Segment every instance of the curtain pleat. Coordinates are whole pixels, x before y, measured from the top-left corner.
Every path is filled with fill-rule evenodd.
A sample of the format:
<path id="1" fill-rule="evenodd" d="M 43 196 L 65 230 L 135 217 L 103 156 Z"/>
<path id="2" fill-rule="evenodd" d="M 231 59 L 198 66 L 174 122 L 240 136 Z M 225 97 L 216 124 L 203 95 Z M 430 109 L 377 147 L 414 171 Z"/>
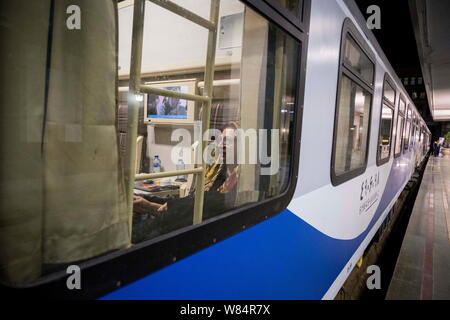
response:
<path id="1" fill-rule="evenodd" d="M 120 166 L 116 109 L 117 99 L 117 31 L 116 0 L 103 0 L 55 1 L 50 66 L 48 74 L 48 105 L 44 104 L 47 56 L 47 41 L 50 12 L 50 0 L 2 0 L 0 12 L 2 48 L 1 53 L 1 134 L 0 243 L 0 280 L 7 283 L 21 283 L 33 281 L 41 275 L 42 264 L 68 263 L 85 259 L 127 246 L 130 242 L 124 182 Z M 65 11 L 73 3 L 81 8 L 81 30 L 68 30 L 66 23 L 69 14 Z"/>

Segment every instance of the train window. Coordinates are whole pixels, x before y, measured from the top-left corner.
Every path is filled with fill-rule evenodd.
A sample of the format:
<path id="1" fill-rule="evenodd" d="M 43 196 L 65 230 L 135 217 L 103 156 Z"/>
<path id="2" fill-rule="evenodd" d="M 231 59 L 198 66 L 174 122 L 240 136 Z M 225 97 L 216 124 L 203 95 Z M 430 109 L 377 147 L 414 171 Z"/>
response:
<path id="1" fill-rule="evenodd" d="M 406 120 L 405 129 L 403 133 L 403 152 L 409 150 L 409 145 L 411 141 L 411 137 L 412 119 L 412 114 L 411 105 L 408 105 L 407 115 Z"/>
<path id="2" fill-rule="evenodd" d="M 417 146 L 420 140 L 420 129 L 419 124 L 416 124 L 415 131 L 414 142 L 414 146 Z"/>
<path id="3" fill-rule="evenodd" d="M 300 46 L 298 42 L 249 8 L 240 5 L 240 9 L 244 16 L 240 34 L 236 36 L 237 40 L 243 39 L 242 48 L 232 50 L 227 53 L 218 50 L 218 55 L 231 64 L 229 68 L 217 73 L 217 79 L 214 91 L 210 125 L 211 129 L 216 130 L 215 138 L 208 137 L 209 147 L 221 156 L 214 158 L 208 166 L 205 175 L 204 200 L 201 222 L 248 204 L 254 203 L 276 196 L 285 191 L 289 181 L 291 164 L 289 153 L 295 114 L 298 61 Z M 196 189 L 192 186 L 181 193 L 177 188 L 174 199 L 167 199 L 163 196 L 143 195 L 137 200 L 133 231 L 133 242 L 138 243 L 193 224 L 200 215 L 195 210 Z M 150 160 L 158 155 L 166 171 L 175 171 L 178 163 L 171 159 L 172 153 L 164 151 L 171 145 L 170 141 L 163 141 L 163 137 L 168 130 L 175 132 L 179 125 L 166 120 L 165 126 L 154 125 L 154 135 L 160 140 L 149 139 Z M 195 52 L 201 50 L 195 43 L 190 46 L 181 47 L 175 43 L 171 43 L 177 53 L 172 59 L 183 61 L 186 57 L 186 52 Z M 233 0 L 222 6 L 223 10 L 236 10 L 240 3 Z M 266 149 L 257 148 L 256 138 L 266 141 Z M 152 78 L 153 82 L 175 80 L 175 76 L 160 78 Z M 218 148 L 221 140 L 228 141 L 223 152 Z M 163 184 L 178 185 L 175 180 L 161 180 Z M 267 154 L 273 157 L 271 163 L 261 159 Z M 198 179 L 188 175 L 187 181 Z M 199 115 L 201 111 L 199 107 L 194 114 Z M 273 46 L 265 43 L 270 38 Z M 184 163 L 190 164 L 189 158 L 185 158 Z M 203 74 L 199 74 L 200 80 L 203 81 Z M 146 215 L 152 215 L 152 219 L 147 219 Z M 181 183 L 179 187 L 184 188 L 185 183 Z M 252 30 L 249 34 L 243 30 Z M 164 65 L 163 57 L 160 65 Z M 274 155 L 279 155 L 277 161 Z M 204 92 L 201 85 L 200 92 Z"/>
<path id="4" fill-rule="evenodd" d="M 257 2 L 261 2 L 265 1 L 270 6 L 283 16 L 294 25 L 303 30 L 309 27 L 305 23 L 308 18 L 309 7 L 310 5 L 310 0 L 264 0 L 262 1 L 254 1 Z M 251 0 L 251 2 L 255 0 Z"/>
<path id="5" fill-rule="evenodd" d="M 298 16 L 302 7 L 302 0 L 276 0 L 276 2 L 277 2 L 285 8 L 289 10 L 291 12 L 296 16 Z"/>
<path id="6" fill-rule="evenodd" d="M 347 36 L 345 40 L 344 51 L 344 63 L 353 71 L 357 73 L 360 78 L 370 85 L 373 85 L 374 77 L 374 64 L 369 58 L 361 49 L 355 41 L 351 36 Z"/>
<path id="7" fill-rule="evenodd" d="M 418 148 L 418 154 L 422 155 L 424 147 L 423 144 L 424 133 L 424 129 L 420 124 L 420 126 L 418 130 L 418 144 L 417 142 Z"/>
<path id="8" fill-rule="evenodd" d="M 401 98 L 399 104 L 399 112 L 403 114 L 405 114 L 406 108 L 406 103 L 403 98 Z"/>
<path id="9" fill-rule="evenodd" d="M 394 109 L 387 104 L 383 104 L 382 111 L 381 121 L 380 126 L 379 147 L 378 154 L 378 159 L 379 163 L 389 160 L 390 153 L 391 147 L 391 139 L 393 122 L 394 114 Z"/>
<path id="10" fill-rule="evenodd" d="M 424 126 L 424 130 L 423 147 L 423 154 L 424 156 L 428 153 L 429 149 L 429 139 L 430 141 L 428 133 L 427 134 L 426 130 Z"/>
<path id="11" fill-rule="evenodd" d="M 396 92 L 395 90 L 388 80 L 386 79 L 384 83 L 384 91 L 383 89 L 384 94 L 384 98 L 392 104 L 395 104 Z"/>
<path id="12" fill-rule="evenodd" d="M 335 122 L 332 166 L 331 171 L 332 183 L 335 185 L 342 183 L 364 172 L 367 162 L 367 147 L 369 143 L 369 131 L 373 90 L 372 84 L 375 71 L 373 63 L 366 52 L 356 41 L 354 37 L 357 33 L 348 22 L 344 27 L 344 37 L 343 50 L 341 69 L 338 91 L 338 95 Z"/>
<path id="13" fill-rule="evenodd" d="M 416 128 L 415 137 L 415 141 L 417 144 L 420 139 L 420 131 L 421 133 L 420 126 L 421 126 L 420 121 L 420 115 L 418 114 L 415 116 L 417 117 L 416 120 Z"/>
<path id="14" fill-rule="evenodd" d="M 335 147 L 336 152 L 334 162 L 334 168 L 336 176 L 364 167 L 366 158 L 368 125 L 371 102 L 372 95 L 349 78 L 344 75 L 341 80 L 341 87 L 339 104 L 338 109 L 338 114 L 337 139 Z"/>
<path id="15" fill-rule="evenodd" d="M 405 122 L 405 118 L 404 111 L 405 113 L 406 104 L 402 96 L 400 98 L 398 116 L 397 118 L 396 135 L 395 151 L 394 155 L 396 158 L 400 156 L 401 155 L 403 138 L 402 133 L 403 135 L 404 126 Z"/>
<path id="16" fill-rule="evenodd" d="M 415 147 L 419 140 L 420 129 L 419 127 L 419 123 L 418 121 L 419 117 L 417 113 L 415 111 L 414 113 L 414 127 L 412 135 L 413 143 L 413 144 Z"/>
<path id="17" fill-rule="evenodd" d="M 388 80 L 387 75 L 384 82 L 383 99 L 383 103 L 381 113 L 379 136 L 378 150 L 377 159 L 377 164 L 380 165 L 385 163 L 389 160 L 391 152 L 392 138 L 392 133 L 394 121 L 395 101 L 395 97 L 396 93 L 395 90 Z"/>
<path id="18" fill-rule="evenodd" d="M 297 167 L 299 132 L 298 113 L 302 49 L 298 35 L 291 35 L 242 2 L 235 0 L 222 1 L 217 15 L 228 18 L 228 33 L 217 41 L 215 78 L 205 79 L 209 31 L 148 1 L 144 19 L 134 19 L 135 26 L 144 28 L 142 71 L 139 77 L 141 90 L 128 94 L 127 90 L 138 72 L 132 68 L 138 50 L 131 51 L 133 18 L 133 3 L 129 2 L 117 13 L 117 1 L 83 1 L 84 14 L 83 28 L 75 33 L 65 28 L 49 33 L 48 8 L 42 1 L 31 2 L 25 13 L 34 29 L 10 27 L 22 22 L 21 5 L 10 0 L 0 18 L 0 23 L 8 28 L 3 64 L 12 68 L 1 68 L 2 77 L 11 79 L 6 89 L 9 96 L 1 110 L 2 118 L 8 119 L 1 145 L 2 154 L 8 156 L 0 164 L 7 187 L 0 189 L 2 227 L 0 261 L 0 282 L 11 284 L 30 283 L 73 262 L 80 262 L 151 240 L 126 252 L 134 254 L 144 247 L 146 253 L 132 256 L 146 257 L 145 264 L 156 270 L 175 258 L 186 256 L 206 246 L 204 239 L 222 239 L 241 230 L 243 221 L 249 226 L 282 211 L 295 186 L 293 173 Z M 210 1 L 189 1 L 191 11 L 210 12 Z M 142 110 L 137 123 L 128 118 L 128 104 Z M 67 12 L 60 7 L 55 12 L 55 21 L 64 21 Z M 123 163 L 136 156 L 136 173 Z M 201 98 L 206 86 L 211 86 L 210 99 Z M 124 172 L 131 172 L 131 178 L 127 193 Z M 206 104 L 188 102 L 181 97 L 194 97 Z M 127 138 L 137 133 L 139 138 L 130 141 L 137 147 L 130 148 Z M 15 86 L 18 78 L 26 80 L 26 87 Z M 54 46 L 47 46 L 47 37 L 50 33 Z M 214 222 L 191 228 L 214 217 Z M 205 146 L 205 153 L 198 152 L 200 142 Z M 46 66 L 48 56 L 52 56 L 52 67 Z M 165 177 L 164 173 L 175 173 L 182 170 L 179 174 Z M 213 129 L 201 134 L 201 127 Z M 110 260 L 102 256 L 102 265 Z M 117 78 L 122 88 L 117 92 Z M 279 16 L 270 11 L 269 16 Z"/>

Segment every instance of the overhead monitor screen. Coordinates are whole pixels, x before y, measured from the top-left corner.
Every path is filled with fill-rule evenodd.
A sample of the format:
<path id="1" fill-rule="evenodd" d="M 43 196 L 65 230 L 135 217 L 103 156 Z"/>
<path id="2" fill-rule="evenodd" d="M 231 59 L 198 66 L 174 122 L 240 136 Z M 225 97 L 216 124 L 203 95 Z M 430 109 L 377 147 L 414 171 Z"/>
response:
<path id="1" fill-rule="evenodd" d="M 178 98 L 167 97 L 154 95 L 149 94 L 147 101 L 147 118 L 152 119 L 188 119 L 188 104 L 187 100 L 183 100 Z M 189 86 L 171 86 L 169 87 L 163 87 L 162 89 L 184 93 L 189 93 Z"/>

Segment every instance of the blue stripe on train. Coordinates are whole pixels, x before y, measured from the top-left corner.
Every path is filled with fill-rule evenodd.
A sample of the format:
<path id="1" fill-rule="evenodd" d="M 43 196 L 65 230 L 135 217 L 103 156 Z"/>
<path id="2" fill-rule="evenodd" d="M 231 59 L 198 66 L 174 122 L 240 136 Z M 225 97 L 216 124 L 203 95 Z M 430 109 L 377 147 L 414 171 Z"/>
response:
<path id="1" fill-rule="evenodd" d="M 361 239 L 358 238 L 350 241 L 341 241 L 328 237 L 315 229 L 286 209 L 284 212 L 247 230 L 156 272 L 138 281 L 107 295 L 103 299 L 251 299 L 321 299 L 354 251 Z"/>
<path id="2" fill-rule="evenodd" d="M 254 299 L 258 300 L 271 299 L 321 299 L 349 260 L 406 179 L 407 166 L 396 166 L 400 158 L 395 160 L 377 211 L 365 232 L 353 240 L 339 240 L 327 236 L 308 224 L 288 210 L 266 221 L 154 273 L 107 295 L 102 299 L 184 299 L 188 300 L 227 299 Z"/>

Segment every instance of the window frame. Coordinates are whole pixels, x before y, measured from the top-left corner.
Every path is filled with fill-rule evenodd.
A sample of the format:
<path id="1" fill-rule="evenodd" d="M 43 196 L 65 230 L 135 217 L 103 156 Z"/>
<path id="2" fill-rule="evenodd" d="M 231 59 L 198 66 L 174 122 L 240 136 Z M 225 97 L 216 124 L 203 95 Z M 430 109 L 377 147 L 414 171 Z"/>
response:
<path id="1" fill-rule="evenodd" d="M 0 284 L 0 291 L 15 297 L 30 297 L 43 296 L 47 298 L 64 299 L 96 299 L 172 264 L 179 260 L 191 255 L 230 237 L 283 212 L 292 199 L 297 185 L 300 156 L 300 143 L 303 114 L 308 43 L 309 23 L 311 0 L 303 0 L 304 18 L 302 29 L 289 21 L 289 17 L 285 17 L 262 1 L 256 0 L 239 0 L 285 32 L 299 43 L 297 74 L 295 87 L 296 95 L 293 131 L 291 137 L 291 147 L 290 160 L 291 168 L 288 185 L 284 191 L 278 195 L 259 202 L 247 204 L 205 221 L 198 225 L 191 225 L 126 248 L 109 253 L 77 263 L 80 267 L 83 275 L 83 290 L 68 290 L 66 285 L 67 277 L 66 269 L 62 269 L 41 277 L 35 283 L 14 287 L 7 287 Z"/>
<path id="2" fill-rule="evenodd" d="M 394 158 L 398 158 L 402 155 L 403 147 L 403 133 L 405 129 L 406 118 L 405 117 L 405 113 L 407 110 L 407 106 L 406 101 L 402 93 L 400 93 L 399 96 L 397 117 L 396 130 L 396 141 L 394 145 Z M 398 130 L 399 120 L 401 118 L 403 118 L 404 122 L 403 120 L 402 127 L 400 133 L 400 138 L 398 134 Z M 395 147 L 399 138 L 401 141 L 400 150 L 397 154 L 395 148 Z M 400 111 L 400 106 L 401 102 L 404 102 L 405 106 L 405 111 Z"/>
<path id="3" fill-rule="evenodd" d="M 417 145 L 418 149 L 420 145 L 421 149 L 422 147 L 421 152 L 423 153 L 423 140 L 422 138 L 423 134 L 423 130 L 424 130 L 422 125 L 420 124 L 419 123 L 418 130 L 418 138 Z M 420 155 L 421 157 L 422 155 L 422 154 Z"/>
<path id="4" fill-rule="evenodd" d="M 415 111 L 412 109 L 411 108 L 412 114 L 411 119 L 412 117 L 412 123 L 410 131 L 410 147 L 414 147 L 415 130 L 416 116 Z"/>
<path id="5" fill-rule="evenodd" d="M 382 93 L 381 105 L 380 114 L 380 118 L 378 138 L 377 149 L 377 155 L 376 162 L 378 167 L 379 167 L 387 163 L 391 160 L 393 144 L 395 149 L 393 134 L 394 128 L 396 117 L 395 118 L 396 112 L 396 106 L 397 92 L 396 87 L 388 74 L 389 73 L 385 73 L 383 84 Z M 383 159 L 380 158 L 380 149 L 378 144 L 381 136 L 381 129 L 383 109 L 384 105 L 388 106 L 393 112 L 392 123 L 390 133 L 390 139 L 391 139 L 390 143 L 389 154 L 387 158 Z M 384 94 L 385 90 L 385 86 L 387 82 L 390 85 L 394 91 L 394 102 L 391 102 Z"/>
<path id="6" fill-rule="evenodd" d="M 301 29 L 305 31 L 307 27 L 304 21 L 308 19 L 307 12 L 307 7 L 308 3 L 304 0 L 297 0 L 300 2 L 298 11 L 296 14 L 285 7 L 280 3 L 276 0 L 264 0 L 266 3 L 286 18 L 290 22 Z"/>
<path id="7" fill-rule="evenodd" d="M 338 70 L 337 87 L 335 107 L 332 151 L 330 171 L 332 185 L 335 187 L 340 185 L 363 174 L 367 168 L 368 159 L 370 148 L 370 139 L 372 123 L 373 104 L 375 89 L 375 82 L 377 70 L 375 56 L 367 44 L 363 37 L 349 18 L 346 18 L 343 23 L 341 35 L 340 50 L 339 66 Z M 336 175 L 335 170 L 336 146 L 338 137 L 337 134 L 338 123 L 342 82 L 343 75 L 347 77 L 357 85 L 371 94 L 370 107 L 368 114 L 368 123 L 366 143 L 366 150 L 364 162 L 364 165 L 359 168 L 351 170 L 340 175 Z M 356 43 L 361 51 L 366 55 L 373 65 L 373 83 L 372 88 L 364 79 L 359 77 L 355 71 L 352 71 L 352 67 L 345 63 L 344 54 L 347 36 L 348 34 Z"/>
<path id="8" fill-rule="evenodd" d="M 411 134 L 413 123 L 413 111 L 411 107 L 411 103 L 406 104 L 405 117 L 405 122 L 404 131 L 402 137 L 403 142 L 402 150 L 402 154 L 409 152 L 411 145 Z M 406 133 L 407 129 L 407 125 L 409 122 L 409 126 L 408 135 Z M 411 116 L 412 117 L 408 118 L 408 112 L 410 112 Z M 408 136 L 408 143 L 406 143 L 406 139 Z"/>
<path id="9" fill-rule="evenodd" d="M 412 142 L 412 146 L 413 148 L 417 146 L 415 145 L 418 144 L 417 137 L 418 131 L 420 136 L 418 118 L 418 114 L 415 110 L 413 111 L 414 117 L 414 129 L 412 132 L 412 138 L 413 138 Z M 420 140 L 420 137 L 419 138 Z"/>

